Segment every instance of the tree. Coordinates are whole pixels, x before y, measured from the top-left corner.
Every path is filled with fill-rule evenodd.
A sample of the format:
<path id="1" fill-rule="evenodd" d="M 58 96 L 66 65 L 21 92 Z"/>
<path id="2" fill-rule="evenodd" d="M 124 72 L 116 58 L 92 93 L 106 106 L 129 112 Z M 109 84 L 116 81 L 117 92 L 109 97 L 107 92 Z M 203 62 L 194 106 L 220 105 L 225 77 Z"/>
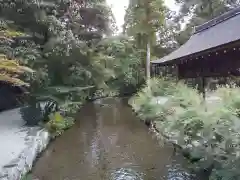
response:
<path id="1" fill-rule="evenodd" d="M 60 100 L 61 105 L 72 104 L 77 105 L 85 101 L 88 96 L 92 96 L 95 90 L 106 87 L 105 83 L 113 74 L 111 70 L 105 67 L 105 62 L 110 59 L 97 52 L 95 46 L 105 36 L 111 34 L 114 23 L 110 9 L 106 4 L 105 0 L 87 1 L 54 1 L 50 0 L 42 1 L 12 1 L 2 0 L 0 7 L 0 40 L 0 53 L 2 53 L 11 59 L 18 59 L 20 64 L 33 68 L 36 72 L 31 76 L 23 76 L 30 85 L 28 89 L 29 93 L 28 102 L 38 103 L 39 100 Z M 89 89 L 93 87 L 95 87 L 93 91 Z"/>
<path id="2" fill-rule="evenodd" d="M 142 71 L 141 64 L 141 49 L 136 48 L 136 47 L 133 40 L 131 40 L 126 36 L 118 35 L 120 36 L 115 36 L 106 38 L 101 41 L 98 45 L 97 47 L 98 51 L 100 51 L 105 55 L 112 58 L 114 62 L 114 63 L 107 64 L 108 69 L 113 69 L 114 73 L 114 77 L 110 78 L 107 84 L 110 88 L 114 89 L 121 95 L 128 95 L 134 93 L 135 93 L 138 88 L 143 82 L 144 72 Z"/>
<path id="3" fill-rule="evenodd" d="M 125 16 L 124 33 L 125 33 L 134 38 L 135 41 L 138 48 L 145 49 L 146 49 L 146 76 L 148 80 L 150 77 L 150 58 L 151 48 L 156 42 L 157 32 L 159 28 L 163 26 L 164 22 L 165 9 L 164 2 L 161 0 L 130 0 L 128 8 Z"/>
<path id="4" fill-rule="evenodd" d="M 157 39 L 156 43 L 152 48 L 152 54 L 157 57 L 155 58 L 160 58 L 170 53 L 174 50 L 179 47 L 178 42 L 177 42 L 175 37 L 177 36 L 181 27 L 180 24 L 179 24 L 175 22 L 176 14 L 173 10 L 172 12 L 171 10 L 166 8 L 165 18 L 165 22 L 158 30 L 156 34 L 157 36 L 156 40 Z"/>
<path id="5" fill-rule="evenodd" d="M 20 1 L 16 1 L 12 3 L 8 1 L 4 1 L 1 7 L 1 17 L 6 25 L 25 34 L 26 36 L 20 38 L 20 44 L 16 43 L 17 39 L 12 38 L 14 43 L 5 44 L 1 47 L 9 56 L 11 55 L 16 56 L 27 64 L 35 67 L 37 72 L 46 72 L 45 81 L 50 81 L 45 85 L 62 86 L 74 86 L 91 85 L 102 86 L 104 83 L 106 75 L 102 75 L 106 72 L 102 58 L 94 58 L 99 55 L 93 51 L 95 43 L 102 39 L 103 36 L 111 33 L 111 25 L 112 21 L 110 9 L 106 5 L 105 0 L 87 1 L 61 1 L 57 2 L 50 0 L 38 2 Z M 26 62 L 26 54 L 30 57 L 30 52 L 26 53 L 30 48 L 25 46 L 31 46 L 34 52 L 40 51 L 40 56 L 31 56 L 31 61 Z M 33 47 L 32 42 L 38 45 Z M 23 44 L 21 42 L 29 41 Z"/>
<path id="6" fill-rule="evenodd" d="M 64 100 L 73 102 L 84 101 L 87 97 L 91 97 L 99 90 L 104 90 L 109 88 L 110 80 L 120 79 L 124 73 L 128 74 L 127 69 L 132 64 L 124 61 L 117 62 L 125 64 L 123 67 L 119 64 L 118 68 L 126 68 L 119 73 L 117 68 L 112 68 L 116 62 L 114 58 L 120 59 L 120 53 L 116 56 L 111 54 L 118 52 L 113 50 L 109 54 L 107 49 L 111 48 L 112 43 L 103 45 L 107 48 L 101 51 L 99 45 L 110 37 L 114 30 L 115 23 L 111 10 L 106 4 L 106 0 L 93 0 L 89 1 L 85 0 L 53 1 L 54 0 L 36 1 L 22 1 L 18 0 L 11 2 L 4 0 L 0 7 L 1 29 L 5 33 L 4 37 L 8 36 L 8 41 L 1 41 L 0 50 L 3 54 L 10 58 L 17 58 L 21 63 L 30 67 L 35 70 L 34 76 L 29 77 L 30 83 L 29 94 L 39 94 L 42 89 L 45 96 L 49 91 L 44 90 L 55 87 L 61 87 L 64 91 L 69 90 L 69 93 L 64 93 Z M 124 60 L 128 61 L 135 58 L 136 52 L 130 52 L 124 56 Z M 17 32 L 17 36 L 10 33 L 12 30 Z M 95 87 L 86 90 L 84 87 Z M 128 54 L 131 58 L 127 58 Z"/>
<path id="7" fill-rule="evenodd" d="M 230 10 L 239 6 L 240 5 L 240 1 L 238 0 L 185 0 L 176 0 L 176 1 L 180 6 L 180 10 L 179 14 L 175 18 L 175 22 L 178 23 L 185 23 L 185 27 L 181 30 L 180 30 L 178 34 L 175 35 L 175 39 L 179 46 L 183 45 L 191 36 L 195 27 L 201 25 L 206 22 L 214 18 L 219 16 L 224 13 Z M 190 80 L 194 87 L 196 84 L 200 84 L 202 83 L 202 79 L 193 79 L 195 80 Z M 207 80 L 210 82 L 210 79 Z"/>
<path id="8" fill-rule="evenodd" d="M 176 17 L 175 21 L 178 22 L 186 23 L 185 27 L 179 34 L 176 38 L 180 45 L 184 44 L 189 38 L 191 36 L 193 29 L 194 26 L 197 26 L 202 24 L 226 12 L 240 5 L 240 1 L 238 0 L 230 0 L 232 1 L 226 0 L 176 0 L 177 4 L 178 2 L 180 6 L 180 12 L 178 17 Z"/>

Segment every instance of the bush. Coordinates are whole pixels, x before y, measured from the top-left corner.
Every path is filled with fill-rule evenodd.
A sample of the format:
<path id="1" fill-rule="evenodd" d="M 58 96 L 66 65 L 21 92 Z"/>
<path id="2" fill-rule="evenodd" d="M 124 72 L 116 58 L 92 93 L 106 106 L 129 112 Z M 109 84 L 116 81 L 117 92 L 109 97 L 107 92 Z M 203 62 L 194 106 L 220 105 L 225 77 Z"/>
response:
<path id="1" fill-rule="evenodd" d="M 72 126 L 74 123 L 73 118 L 68 117 L 64 117 L 59 113 L 61 112 L 56 112 L 49 115 L 49 122 L 45 125 L 48 130 L 51 134 L 53 138 L 54 138 L 61 135 L 64 131 L 65 130 Z"/>
<path id="2" fill-rule="evenodd" d="M 171 101 L 176 102 L 174 103 L 182 107 L 186 108 L 191 107 L 195 107 L 199 108 L 203 103 L 203 97 L 200 95 L 199 94 L 197 90 L 195 89 L 190 88 L 185 85 L 184 84 L 180 82 L 180 83 L 175 84 L 175 88 L 176 88 L 174 92 L 171 97 Z"/>
<path id="3" fill-rule="evenodd" d="M 149 92 L 151 95 L 156 97 L 157 96 L 162 96 L 171 95 L 175 93 L 177 89 L 176 90 L 177 86 L 176 88 L 176 83 L 175 83 L 169 79 L 167 78 L 153 78 L 149 81 L 148 85 L 150 86 L 150 90 Z M 145 87 L 145 89 L 149 89 L 149 87 Z"/>
<path id="4" fill-rule="evenodd" d="M 80 102 L 66 102 L 62 104 L 59 106 L 59 108 L 62 114 L 64 114 L 64 116 L 68 116 L 70 117 L 76 114 L 82 106 L 82 103 Z"/>
<path id="5" fill-rule="evenodd" d="M 21 116 L 26 123 L 27 126 L 35 126 L 39 124 L 43 119 L 44 117 L 42 110 L 40 106 L 40 104 L 36 104 L 35 106 L 31 106 L 30 104 L 30 106 L 22 107 L 20 110 Z"/>
<path id="6" fill-rule="evenodd" d="M 221 87 L 216 91 L 216 95 L 220 97 L 224 103 L 224 106 L 239 117 L 240 117 L 240 89 L 234 85 L 230 86 Z"/>
<path id="7" fill-rule="evenodd" d="M 146 86 L 139 92 L 129 100 L 129 104 L 132 106 L 136 113 L 138 113 L 143 119 L 148 118 L 155 118 L 155 120 L 159 120 L 166 119 L 165 116 L 171 115 L 175 108 L 179 109 L 194 106 L 198 107 L 203 101 L 202 97 L 198 95 L 197 91 L 189 88 L 181 83 L 173 83 L 172 81 L 165 79 L 161 79 L 153 78 L 149 82 L 150 87 Z M 160 102 L 166 98 L 166 103 Z M 161 101 L 158 97 L 162 97 Z"/>
<path id="8" fill-rule="evenodd" d="M 40 124 L 41 123 L 45 123 L 49 121 L 49 118 L 48 118 L 50 114 L 55 112 L 59 110 L 58 105 L 56 102 L 52 101 L 43 102 L 39 101 L 41 102 L 36 102 L 29 105 L 20 109 L 20 112 L 23 119 L 26 123 L 27 126 L 35 126 Z"/>
<path id="9" fill-rule="evenodd" d="M 149 83 L 150 87 L 144 87 L 138 94 L 131 98 L 129 102 L 141 119 L 146 120 L 151 119 L 156 125 L 156 127 L 164 137 L 167 137 L 170 141 L 175 143 L 182 147 L 184 154 L 190 159 L 195 170 L 210 169 L 214 167 L 211 175 L 211 179 L 220 180 L 238 180 L 239 178 L 238 168 L 240 168 L 240 163 L 239 159 L 240 153 L 240 122 L 239 117 L 240 113 L 240 89 L 236 87 L 221 87 L 214 93 L 222 99 L 218 104 L 212 104 L 204 103 L 201 95 L 198 94 L 196 90 L 192 89 L 181 83 L 172 83 L 163 79 L 154 79 Z M 168 100 L 164 103 L 157 103 L 155 97 L 156 96 L 165 95 Z M 214 108 L 210 107 L 212 106 L 217 106 Z"/>
<path id="10" fill-rule="evenodd" d="M 33 178 L 31 174 L 30 173 L 26 173 L 28 174 L 23 175 L 20 180 L 33 180 Z"/>

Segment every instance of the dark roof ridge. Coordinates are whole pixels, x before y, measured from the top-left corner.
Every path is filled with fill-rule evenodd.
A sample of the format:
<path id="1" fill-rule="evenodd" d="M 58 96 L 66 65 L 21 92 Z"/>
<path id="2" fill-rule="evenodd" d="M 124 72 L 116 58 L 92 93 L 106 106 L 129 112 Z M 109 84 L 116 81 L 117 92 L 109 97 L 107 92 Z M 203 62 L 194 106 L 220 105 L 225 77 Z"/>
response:
<path id="1" fill-rule="evenodd" d="M 235 16 L 240 14 L 240 6 L 236 8 L 234 8 L 234 9 L 227 12 L 207 22 L 199 26 L 196 26 L 194 29 L 193 35 L 203 31 L 212 27 L 213 26 L 214 26 Z"/>

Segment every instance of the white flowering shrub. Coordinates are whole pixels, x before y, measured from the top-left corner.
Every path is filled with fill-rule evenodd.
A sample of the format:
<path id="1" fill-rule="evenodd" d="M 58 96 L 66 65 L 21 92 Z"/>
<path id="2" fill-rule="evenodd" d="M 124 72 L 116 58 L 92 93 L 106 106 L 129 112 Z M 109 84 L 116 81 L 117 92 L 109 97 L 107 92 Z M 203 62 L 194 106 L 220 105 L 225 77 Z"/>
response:
<path id="1" fill-rule="evenodd" d="M 219 87 L 217 91 L 213 94 L 222 100 L 217 103 L 213 102 L 209 103 L 203 101 L 202 97 L 196 90 L 192 89 L 181 83 L 175 83 L 162 79 L 154 79 L 149 82 L 150 87 L 145 87 L 135 96 L 130 101 L 130 103 L 141 119 L 146 120 L 150 119 L 155 122 L 157 130 L 171 141 L 179 145 L 188 155 L 188 157 L 191 161 L 194 168 L 198 170 L 213 168 L 211 175 L 211 180 L 236 180 L 240 179 L 240 174 L 238 170 L 240 167 L 240 159 L 239 161 L 240 152 L 240 89 L 233 85 L 225 87 Z M 168 97 L 168 101 L 163 104 L 155 103 L 151 103 L 155 96 L 164 96 Z"/>

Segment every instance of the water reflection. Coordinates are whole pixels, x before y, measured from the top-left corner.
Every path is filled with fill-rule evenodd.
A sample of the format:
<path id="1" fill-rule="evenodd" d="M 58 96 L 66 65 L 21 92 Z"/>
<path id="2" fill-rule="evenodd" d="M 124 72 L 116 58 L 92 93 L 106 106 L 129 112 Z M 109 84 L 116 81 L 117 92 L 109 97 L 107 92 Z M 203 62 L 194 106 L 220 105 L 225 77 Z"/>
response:
<path id="1" fill-rule="evenodd" d="M 43 180 L 62 180 L 66 179 L 73 180 L 158 180 L 196 180 L 196 178 L 191 178 L 180 165 L 184 162 L 182 158 L 177 156 L 173 156 L 172 146 L 164 146 L 159 145 L 159 141 L 150 134 L 146 126 L 142 123 L 137 118 L 132 112 L 130 107 L 118 100 L 110 99 L 105 100 L 100 100 L 96 103 L 91 103 L 82 108 L 78 116 L 76 125 L 51 144 L 48 149 L 38 161 L 35 166 L 33 172 L 34 177 Z"/>
<path id="2" fill-rule="evenodd" d="M 142 173 L 136 171 L 130 168 L 120 168 L 115 170 L 110 173 L 110 177 L 109 180 L 143 180 L 143 176 L 144 177 Z"/>
<path id="3" fill-rule="evenodd" d="M 131 168 L 118 168 L 120 169 L 112 170 L 110 174 L 109 180 L 143 180 L 147 178 L 143 178 L 147 175 L 143 173 Z M 158 177 L 158 179 L 156 176 L 156 179 L 161 180 L 163 179 L 168 180 L 191 180 L 193 177 L 193 175 L 191 175 L 184 171 L 176 167 L 167 166 L 168 170 L 168 172 L 167 176 Z"/>
<path id="4" fill-rule="evenodd" d="M 190 174 L 180 169 L 182 168 L 178 167 L 181 165 L 175 165 L 171 166 L 169 165 L 165 167 L 168 168 L 168 174 L 166 179 L 169 180 L 189 180 L 193 179 L 193 177 L 195 180 L 196 176 L 195 179 L 194 176 L 195 175 L 190 175 Z"/>

